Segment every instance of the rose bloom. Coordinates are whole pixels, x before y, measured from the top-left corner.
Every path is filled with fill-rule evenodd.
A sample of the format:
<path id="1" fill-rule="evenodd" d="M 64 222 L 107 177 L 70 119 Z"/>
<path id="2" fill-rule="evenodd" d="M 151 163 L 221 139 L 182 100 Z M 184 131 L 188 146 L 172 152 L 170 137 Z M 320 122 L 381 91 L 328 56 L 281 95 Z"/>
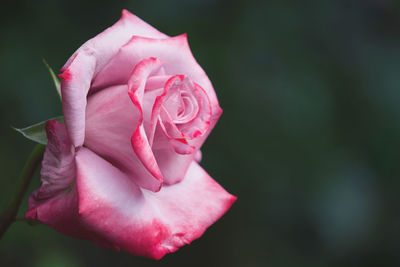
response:
<path id="1" fill-rule="evenodd" d="M 124 10 L 118 22 L 81 46 L 71 57 L 60 71 L 62 102 L 65 125 L 57 121 L 47 121 L 46 128 L 48 142 L 42 163 L 41 176 L 41 187 L 31 194 L 26 217 L 43 223 L 66 235 L 92 241 L 104 248 L 122 249 L 132 254 L 158 259 L 201 236 L 205 230 L 223 215 L 237 198 L 228 193 L 198 165 L 201 155 L 200 148 L 216 123 L 222 112 L 212 85 L 207 76 L 191 54 L 186 35 L 168 37 L 129 12 Z"/>

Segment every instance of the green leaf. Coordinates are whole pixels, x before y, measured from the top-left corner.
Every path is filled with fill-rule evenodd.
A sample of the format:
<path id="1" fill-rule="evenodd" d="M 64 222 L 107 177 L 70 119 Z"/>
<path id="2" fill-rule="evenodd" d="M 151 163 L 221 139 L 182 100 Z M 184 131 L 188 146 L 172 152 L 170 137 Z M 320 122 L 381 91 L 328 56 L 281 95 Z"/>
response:
<path id="1" fill-rule="evenodd" d="M 56 75 L 55 74 L 51 67 L 49 66 L 45 59 L 43 59 L 43 62 L 48 70 L 50 74 L 57 91 L 58 94 L 61 100 L 61 91 L 60 87 L 61 89 L 60 81 Z"/>
<path id="2" fill-rule="evenodd" d="M 12 128 L 20 133 L 25 137 L 35 142 L 42 144 L 47 144 L 47 138 L 45 128 L 46 121 L 43 121 L 33 125 L 23 128 L 16 128 L 12 127 Z M 48 120 L 57 120 L 63 123 L 64 123 L 63 118 L 63 116 L 52 118 Z"/>

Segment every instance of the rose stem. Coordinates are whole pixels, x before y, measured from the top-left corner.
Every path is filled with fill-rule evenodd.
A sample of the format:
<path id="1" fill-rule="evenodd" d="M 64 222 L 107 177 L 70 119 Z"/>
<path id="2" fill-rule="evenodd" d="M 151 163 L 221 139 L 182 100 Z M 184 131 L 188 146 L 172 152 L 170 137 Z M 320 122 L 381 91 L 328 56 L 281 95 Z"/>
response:
<path id="1" fill-rule="evenodd" d="M 11 196 L 5 208 L 0 215 L 0 240 L 10 225 L 14 222 L 20 205 L 27 190 L 37 167 L 40 163 L 42 159 L 45 147 L 44 145 L 39 144 L 34 148 L 29 157 L 27 161 L 18 178 L 16 188 L 14 192 Z"/>

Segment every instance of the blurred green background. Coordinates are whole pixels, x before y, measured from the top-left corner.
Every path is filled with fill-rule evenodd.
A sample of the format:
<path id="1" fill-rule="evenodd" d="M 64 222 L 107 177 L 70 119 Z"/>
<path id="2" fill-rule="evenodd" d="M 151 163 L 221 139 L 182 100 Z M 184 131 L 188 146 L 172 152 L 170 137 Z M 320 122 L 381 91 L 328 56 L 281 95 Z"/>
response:
<path id="1" fill-rule="evenodd" d="M 11 194 L 17 176 L 34 144 L 13 131 L 10 126 L 22 127 L 61 114 L 60 103 L 41 58 L 45 58 L 54 69 L 58 69 L 81 44 L 117 21 L 122 8 L 126 8 L 168 35 L 176 35 L 186 32 L 195 57 L 207 72 L 217 92 L 224 114 L 203 148 L 203 166 L 224 187 L 239 198 L 230 211 L 198 240 L 157 262 L 132 256 L 126 253 L 100 249 L 95 244 L 66 237 L 43 225 L 33 227 L 21 222 L 13 224 L 0 243 L 0 266 L 277 266 L 400 266 L 400 74 L 400 3 L 394 0 L 292 1 L 215 1 L 209 0 L 83 1 L 72 0 L 23 1 L 3 2 L 0 12 L 0 133 L 0 159 L 2 170 L 0 182 L 0 203 L 2 207 Z M 40 184 L 36 176 L 29 192 Z M 27 208 L 26 200 L 20 210 L 21 217 Z"/>

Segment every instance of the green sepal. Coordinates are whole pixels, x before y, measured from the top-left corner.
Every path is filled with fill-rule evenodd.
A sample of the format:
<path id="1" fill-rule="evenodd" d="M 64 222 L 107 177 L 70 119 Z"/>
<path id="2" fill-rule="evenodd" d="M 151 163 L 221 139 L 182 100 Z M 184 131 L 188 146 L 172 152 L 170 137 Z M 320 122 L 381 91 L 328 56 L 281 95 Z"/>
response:
<path id="1" fill-rule="evenodd" d="M 50 74 L 53 81 L 55 87 L 60 98 L 61 100 L 61 85 L 60 81 L 52 69 L 48 64 L 44 58 L 43 61 L 43 62 L 48 70 Z"/>
<path id="2" fill-rule="evenodd" d="M 20 133 L 25 137 L 35 142 L 46 145 L 47 143 L 47 138 L 46 134 L 45 125 L 47 120 L 24 128 L 16 128 L 12 127 L 12 128 Z M 48 120 L 56 120 L 61 122 L 64 123 L 63 116 L 52 118 Z"/>

